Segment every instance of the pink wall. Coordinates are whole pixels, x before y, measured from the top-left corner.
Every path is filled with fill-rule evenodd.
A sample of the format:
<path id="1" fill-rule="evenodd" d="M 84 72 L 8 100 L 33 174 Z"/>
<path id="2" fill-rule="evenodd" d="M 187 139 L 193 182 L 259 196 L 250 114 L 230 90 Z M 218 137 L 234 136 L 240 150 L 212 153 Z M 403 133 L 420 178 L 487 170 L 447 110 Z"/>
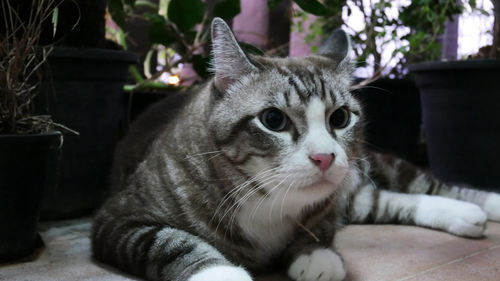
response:
<path id="1" fill-rule="evenodd" d="M 292 57 L 304 56 L 311 53 L 311 46 L 315 45 L 318 46 L 320 45 L 320 42 L 312 42 L 308 44 L 305 39 L 306 35 L 310 33 L 309 30 L 309 26 L 318 18 L 312 14 L 308 14 L 307 21 L 303 25 L 303 32 L 299 32 L 293 27 L 297 25 L 298 17 L 292 17 L 292 29 L 290 36 L 290 43 L 289 56 Z M 294 11 L 298 11 L 301 10 L 294 2 L 293 7 Z"/>
<path id="2" fill-rule="evenodd" d="M 267 0 L 241 0 L 241 13 L 234 18 L 232 27 L 237 40 L 250 43 L 260 48 L 265 48 L 267 43 L 267 37 L 269 25 L 269 10 L 267 4 Z"/>

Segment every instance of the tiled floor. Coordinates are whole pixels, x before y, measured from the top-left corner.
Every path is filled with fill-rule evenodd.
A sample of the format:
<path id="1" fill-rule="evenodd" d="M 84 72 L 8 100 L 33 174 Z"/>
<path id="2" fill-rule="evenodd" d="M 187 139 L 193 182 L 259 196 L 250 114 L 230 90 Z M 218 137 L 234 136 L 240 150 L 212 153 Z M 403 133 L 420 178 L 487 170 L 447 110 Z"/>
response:
<path id="1" fill-rule="evenodd" d="M 475 240 L 462 238 L 438 231 L 409 226 L 379 225 L 352 225 L 345 228 L 338 234 L 336 242 L 337 249 L 342 253 L 348 268 L 348 280 L 469 280 L 473 281 L 500 280 L 500 223 L 489 223 L 485 238 Z M 37 280 L 111 280 L 140 280 L 95 263 L 90 258 L 89 243 L 90 219 L 81 219 L 51 224 L 42 224 L 42 235 L 46 246 L 37 259 L 31 262 L 0 266 L 0 280 L 26 281 Z M 288 279 L 278 275 L 260 276 L 257 281 L 280 281 Z"/>

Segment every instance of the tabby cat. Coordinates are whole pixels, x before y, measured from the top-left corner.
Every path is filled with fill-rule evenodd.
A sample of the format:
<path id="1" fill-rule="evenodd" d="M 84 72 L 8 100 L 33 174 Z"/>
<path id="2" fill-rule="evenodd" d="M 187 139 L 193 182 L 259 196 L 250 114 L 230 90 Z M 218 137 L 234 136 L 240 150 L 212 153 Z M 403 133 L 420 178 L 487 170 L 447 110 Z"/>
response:
<path id="1" fill-rule="evenodd" d="M 92 233 L 93 252 L 96 259 L 150 280 L 197 281 L 252 281 L 251 273 L 272 268 L 283 268 L 292 280 L 342 280 L 347 275 L 342 259 L 332 246 L 336 228 L 345 223 L 396 223 L 411 224 L 443 230 L 460 236 L 479 237 L 483 235 L 487 219 L 500 221 L 500 195 L 470 189 L 448 186 L 401 160 L 368 151 L 363 147 L 363 108 L 350 92 L 353 66 L 348 57 L 350 42 L 348 36 L 341 30 L 334 32 L 316 54 L 302 58 L 272 58 L 244 54 L 224 20 L 216 18 L 212 24 L 213 60 L 214 78 L 198 90 L 180 94 L 156 105 L 138 121 L 116 151 L 112 183 L 113 195 L 97 213 Z"/>

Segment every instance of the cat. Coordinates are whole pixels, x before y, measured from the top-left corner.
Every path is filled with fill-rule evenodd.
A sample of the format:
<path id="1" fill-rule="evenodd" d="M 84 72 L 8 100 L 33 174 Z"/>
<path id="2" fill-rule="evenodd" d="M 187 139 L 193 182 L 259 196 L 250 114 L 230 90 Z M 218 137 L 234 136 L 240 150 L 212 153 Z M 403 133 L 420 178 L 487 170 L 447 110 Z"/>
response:
<path id="1" fill-rule="evenodd" d="M 223 19 L 215 18 L 212 23 L 213 65 L 214 78 L 199 88 L 177 95 L 157 104 L 140 118 L 117 148 L 112 175 L 112 194 L 96 214 L 91 235 L 93 255 L 98 260 L 149 280 L 198 281 L 253 281 L 251 274 L 262 270 L 282 268 L 292 280 L 344 280 L 346 272 L 342 259 L 332 246 L 336 229 L 346 223 L 391 223 L 412 224 L 446 231 L 459 236 L 482 237 L 487 219 L 500 221 L 500 195 L 487 192 L 447 185 L 402 160 L 370 151 L 363 146 L 363 112 L 361 104 L 350 93 L 353 65 L 349 58 L 350 40 L 345 32 L 338 30 L 329 37 L 316 54 L 301 58 L 275 58 L 245 54 Z"/>

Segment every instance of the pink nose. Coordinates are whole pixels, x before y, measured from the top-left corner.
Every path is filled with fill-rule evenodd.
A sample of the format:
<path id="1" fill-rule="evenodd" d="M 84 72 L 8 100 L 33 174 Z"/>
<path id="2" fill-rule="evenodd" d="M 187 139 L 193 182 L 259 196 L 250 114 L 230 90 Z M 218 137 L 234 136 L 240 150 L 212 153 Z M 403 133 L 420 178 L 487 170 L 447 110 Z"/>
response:
<path id="1" fill-rule="evenodd" d="M 319 167 L 321 171 L 325 171 L 329 168 L 331 164 L 334 159 L 334 154 L 315 154 L 311 156 L 310 157 L 311 161 Z"/>

